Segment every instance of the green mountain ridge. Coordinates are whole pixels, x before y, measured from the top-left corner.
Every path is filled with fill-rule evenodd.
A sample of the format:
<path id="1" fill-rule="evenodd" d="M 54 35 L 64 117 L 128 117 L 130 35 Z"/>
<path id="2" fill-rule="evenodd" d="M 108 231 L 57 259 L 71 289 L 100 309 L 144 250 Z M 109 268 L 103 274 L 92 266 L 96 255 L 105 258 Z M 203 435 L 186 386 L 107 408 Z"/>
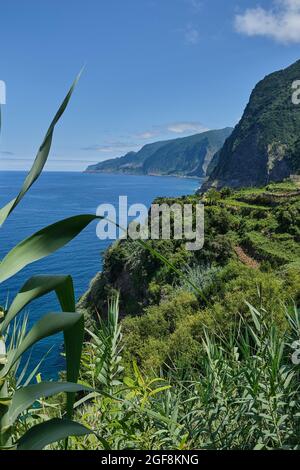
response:
<path id="1" fill-rule="evenodd" d="M 293 174 L 299 174 L 300 170 L 300 107 L 292 103 L 293 82 L 300 79 L 300 60 L 286 69 L 270 74 L 257 84 L 252 93 L 242 118 L 220 151 L 214 156 L 209 169 L 210 176 L 200 190 L 206 190 L 210 187 L 220 188 L 227 186 L 235 188 L 257 186 L 262 186 L 271 182 L 281 181 Z"/>
<path id="2" fill-rule="evenodd" d="M 104 161 L 88 167 L 86 172 L 120 173 L 126 174 L 147 175 L 182 176 L 191 177 L 204 177 L 208 167 L 214 155 L 222 146 L 231 133 L 233 129 L 228 127 L 220 130 L 213 130 L 190 136 L 171 140 L 157 142 L 145 145 L 139 152 L 129 152 L 125 156 Z"/>

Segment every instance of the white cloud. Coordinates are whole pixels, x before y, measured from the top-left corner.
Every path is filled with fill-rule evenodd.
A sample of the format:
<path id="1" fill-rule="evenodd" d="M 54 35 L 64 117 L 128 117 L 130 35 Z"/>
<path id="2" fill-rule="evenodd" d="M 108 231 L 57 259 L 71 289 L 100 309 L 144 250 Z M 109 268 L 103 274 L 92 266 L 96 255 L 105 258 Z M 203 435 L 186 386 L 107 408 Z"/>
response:
<path id="1" fill-rule="evenodd" d="M 83 147 L 80 150 L 91 153 L 98 154 L 101 161 L 121 156 L 131 151 L 138 151 L 143 145 L 160 140 L 164 140 L 177 137 L 182 137 L 197 133 L 201 133 L 210 130 L 199 122 L 191 121 L 182 121 L 178 122 L 172 122 L 162 125 L 156 125 L 149 129 L 142 132 L 126 136 L 122 141 L 120 136 L 114 140 L 107 140 L 100 144 L 94 144 Z"/>
<path id="2" fill-rule="evenodd" d="M 195 132 L 198 133 L 204 132 L 209 130 L 200 123 L 196 122 L 176 122 L 168 125 L 167 128 L 168 131 L 176 134 L 191 133 Z"/>
<path id="3" fill-rule="evenodd" d="M 193 45 L 198 44 L 200 39 L 200 35 L 198 30 L 190 25 L 185 29 L 184 34 L 186 43 Z"/>
<path id="4" fill-rule="evenodd" d="M 235 27 L 238 32 L 251 36 L 263 36 L 271 38 L 282 43 L 300 43 L 300 0 L 274 0 L 272 9 L 267 10 L 261 7 L 247 9 L 244 14 L 236 15 L 235 20 Z"/>
<path id="5" fill-rule="evenodd" d="M 197 12 L 201 10 L 203 6 L 203 4 L 202 0 L 187 0 L 187 1 L 193 9 L 197 11 Z"/>
<path id="6" fill-rule="evenodd" d="M 150 139 L 156 136 L 158 134 L 154 131 L 144 131 L 146 132 L 139 133 L 134 136 L 138 139 Z"/>
<path id="7" fill-rule="evenodd" d="M 196 133 L 200 133 L 209 130 L 207 127 L 203 126 L 203 124 L 199 122 L 189 121 L 185 121 L 181 122 L 173 122 L 162 125 L 157 125 L 152 127 L 152 129 L 139 133 L 134 135 L 135 138 L 141 140 L 146 140 L 162 138 L 169 136 L 171 134 L 181 134 L 186 135 Z"/>
<path id="8" fill-rule="evenodd" d="M 112 141 L 110 142 L 104 143 L 103 145 L 99 145 L 97 144 L 84 147 L 81 149 L 85 151 L 90 151 L 102 153 L 106 154 L 115 153 L 117 154 L 120 153 L 128 152 L 132 150 L 136 150 L 136 148 L 140 146 L 139 145 L 135 143 L 129 142 Z"/>

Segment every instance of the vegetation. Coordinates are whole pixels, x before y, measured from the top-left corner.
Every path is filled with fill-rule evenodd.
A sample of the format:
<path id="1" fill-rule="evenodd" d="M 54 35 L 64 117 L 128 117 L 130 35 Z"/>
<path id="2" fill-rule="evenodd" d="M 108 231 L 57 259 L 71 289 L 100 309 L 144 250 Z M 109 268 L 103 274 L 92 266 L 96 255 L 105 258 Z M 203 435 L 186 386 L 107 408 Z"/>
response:
<path id="1" fill-rule="evenodd" d="M 257 189 L 210 191 L 206 194 L 173 199 L 158 199 L 159 203 L 205 203 L 206 237 L 203 249 L 196 252 L 186 251 L 185 240 L 143 242 L 122 240 L 113 245 L 106 253 L 104 269 L 76 308 L 71 276 L 35 276 L 27 281 L 11 304 L 0 309 L 0 445 L 1 449 L 230 449 L 298 449 L 300 440 L 299 365 L 300 324 L 299 309 L 300 260 L 299 241 L 300 193 L 296 184 L 285 182 Z M 0 263 L 0 283 L 12 277 L 29 264 L 44 258 L 65 245 L 97 217 L 86 214 L 63 220 L 43 229 L 17 245 Z M 64 332 L 66 371 L 59 382 L 44 382 L 37 369 L 27 376 L 27 365 L 21 370 L 20 359 L 35 342 L 60 331 Z M 52 123 L 19 195 L 0 210 L 0 221 L 2 225 L 40 174 L 47 160 L 55 126 L 65 109 L 73 91 L 73 85 Z M 18 315 L 31 301 L 55 291 L 63 312 L 46 314 L 27 333 L 27 320 Z M 84 316 L 90 320 L 84 331 Z"/>
<path id="2" fill-rule="evenodd" d="M 239 318 L 246 318 L 249 314 L 245 300 L 256 306 L 266 308 L 279 328 L 285 328 L 285 307 L 300 300 L 299 237 L 300 192 L 295 184 L 284 182 L 263 188 L 234 191 L 225 188 L 220 192 L 211 190 L 203 196 L 189 196 L 177 199 L 160 199 L 155 202 L 164 203 L 205 202 L 205 241 L 203 249 L 192 254 L 185 249 L 185 240 L 167 241 L 151 241 L 151 246 L 164 255 L 176 267 L 184 272 L 189 284 L 161 260 L 153 257 L 135 242 L 123 240 L 115 244 L 106 252 L 103 273 L 93 282 L 89 291 L 80 301 L 81 308 L 86 309 L 86 317 L 94 317 L 95 308 L 104 317 L 106 310 L 106 298 L 120 290 L 120 309 L 123 320 L 124 366 L 129 370 L 133 356 L 147 374 L 150 370 L 157 372 L 167 364 L 179 361 L 181 367 L 188 368 L 193 364 L 203 338 L 203 325 L 216 332 L 230 332 Z M 203 297 L 197 294 L 191 284 L 201 290 Z"/>
<path id="3" fill-rule="evenodd" d="M 297 62 L 285 69 L 271 74 L 258 83 L 252 93 L 242 118 L 220 151 L 214 158 L 211 166 L 210 179 L 205 186 L 205 190 L 212 185 L 237 187 L 250 186 L 262 186 L 274 181 L 281 181 L 291 175 L 300 174 L 300 143 L 298 132 L 300 121 L 298 109 L 292 102 L 292 83 L 298 79 L 300 71 L 300 61 Z"/>
<path id="4" fill-rule="evenodd" d="M 26 282 L 10 305 L 0 309 L 0 449 L 41 449 L 53 442 L 66 438 L 70 435 L 81 435 L 91 432 L 82 425 L 72 420 L 75 392 L 87 390 L 84 386 L 76 384 L 79 374 L 84 328 L 83 315 L 75 312 L 75 300 L 72 280 L 71 276 L 34 276 Z M 30 263 L 46 257 L 66 244 L 93 219 L 79 216 L 59 222 L 36 233 L 13 248 L 0 263 L 0 282 L 2 283 L 16 274 Z M 21 374 L 19 378 L 16 374 L 22 357 L 26 351 L 39 341 L 60 331 L 64 333 L 64 341 L 66 357 L 66 381 L 29 383 L 25 378 L 26 369 Z M 65 110 L 75 87 L 75 81 L 50 126 L 32 167 L 17 197 L 0 210 L 0 223 L 3 224 L 39 176 L 48 158 L 55 126 Z M 61 314 L 49 313 L 38 320 L 28 333 L 26 330 L 26 321 L 22 324 L 16 319 L 22 309 L 35 299 L 52 291 L 56 293 L 62 309 Z M 64 419 L 56 418 L 27 426 L 25 422 L 27 412 L 39 398 L 52 396 L 62 392 L 67 392 L 67 403 L 61 411 Z M 13 332 L 10 336 L 9 329 Z"/>
<path id="5" fill-rule="evenodd" d="M 118 316 L 117 303 L 110 303 L 110 312 L 104 329 L 111 332 L 108 343 L 112 346 L 103 355 L 103 348 L 96 345 L 102 344 L 102 328 L 96 331 L 93 344 L 89 341 L 85 344 L 82 368 L 82 382 L 92 384 L 97 391 L 76 403 L 76 418 L 86 426 L 92 428 L 101 439 L 92 434 L 82 438 L 70 438 L 71 449 L 116 450 L 128 449 L 161 450 L 176 449 L 181 450 L 198 449 L 299 449 L 299 420 L 300 416 L 299 393 L 299 349 L 299 314 L 296 309 L 286 313 L 286 330 L 282 331 L 271 321 L 269 312 L 248 305 L 249 319 L 238 321 L 229 335 L 217 335 L 205 327 L 201 345 L 198 349 L 193 366 L 188 369 L 170 366 L 165 373 L 151 378 L 142 372 L 134 360 L 131 375 L 125 373 L 119 368 L 120 356 L 114 352 L 120 338 L 119 332 L 115 327 Z M 104 380 L 99 372 L 102 362 L 106 362 L 106 370 L 115 370 L 114 382 Z M 53 404 L 45 410 L 53 414 Z M 104 395 L 103 390 L 110 391 L 110 395 Z"/>

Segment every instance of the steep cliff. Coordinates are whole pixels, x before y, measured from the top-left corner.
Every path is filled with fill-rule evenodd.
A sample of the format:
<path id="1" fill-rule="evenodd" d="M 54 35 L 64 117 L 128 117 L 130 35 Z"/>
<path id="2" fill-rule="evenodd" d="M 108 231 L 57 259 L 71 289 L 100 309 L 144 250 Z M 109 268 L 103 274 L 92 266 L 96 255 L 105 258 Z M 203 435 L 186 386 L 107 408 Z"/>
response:
<path id="1" fill-rule="evenodd" d="M 139 152 L 131 152 L 122 157 L 108 160 L 88 167 L 86 172 L 124 173 L 129 174 L 156 175 L 201 177 L 205 176 L 207 168 L 216 152 L 221 148 L 225 141 L 232 131 L 232 127 L 219 130 L 215 130 L 173 140 L 152 143 L 145 145 Z"/>
<path id="2" fill-rule="evenodd" d="M 293 104 L 292 99 L 293 90 L 292 86 L 293 82 L 300 79 L 300 61 L 298 61 L 286 69 L 273 73 L 258 83 L 252 93 L 248 104 L 241 120 L 225 143 L 222 149 L 214 158 L 209 169 L 210 176 L 201 189 L 205 190 L 212 186 L 219 188 L 226 186 L 232 187 L 261 186 L 270 182 L 280 181 L 292 174 L 297 174 L 300 170 L 300 105 Z"/>

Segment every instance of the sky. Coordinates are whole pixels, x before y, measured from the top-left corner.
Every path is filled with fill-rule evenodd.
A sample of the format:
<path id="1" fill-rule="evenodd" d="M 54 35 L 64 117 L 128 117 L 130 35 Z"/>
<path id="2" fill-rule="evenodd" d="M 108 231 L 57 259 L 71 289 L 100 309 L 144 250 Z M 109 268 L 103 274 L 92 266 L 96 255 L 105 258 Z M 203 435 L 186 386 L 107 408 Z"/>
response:
<path id="1" fill-rule="evenodd" d="M 240 119 L 253 87 L 266 75 L 287 66 L 300 58 L 300 0 L 44 0 L 0 0 L 0 42 L 2 46 L 0 64 L 0 101 L 4 101 L 4 83 L 6 87 L 6 104 L 2 105 L 2 134 L 0 140 L 0 170 L 27 170 L 31 165 L 50 122 L 73 80 L 84 65 L 84 70 L 68 108 L 56 129 L 47 170 L 52 171 L 82 171 L 90 164 L 123 155 L 150 142 L 194 134 L 205 130 L 234 126 Z"/>

